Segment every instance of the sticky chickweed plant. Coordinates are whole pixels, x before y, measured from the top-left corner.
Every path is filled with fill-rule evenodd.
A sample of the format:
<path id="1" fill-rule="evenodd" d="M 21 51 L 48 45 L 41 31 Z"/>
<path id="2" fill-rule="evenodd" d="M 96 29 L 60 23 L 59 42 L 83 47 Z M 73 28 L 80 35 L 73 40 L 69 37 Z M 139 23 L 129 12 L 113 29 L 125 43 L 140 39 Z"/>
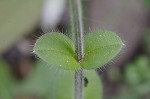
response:
<path id="1" fill-rule="evenodd" d="M 98 87 L 100 83 L 93 83 L 95 82 L 99 82 L 98 78 L 96 74 L 95 69 L 101 67 L 107 63 L 117 55 L 120 51 L 124 44 L 123 43 L 119 36 L 116 35 L 116 33 L 106 30 L 97 30 L 89 33 L 84 36 L 83 34 L 84 28 L 82 20 L 82 9 L 81 0 L 68 0 L 69 7 L 70 13 L 71 30 L 70 32 L 72 35 L 72 39 L 71 39 L 62 33 L 54 32 L 48 33 L 41 36 L 36 42 L 34 46 L 34 52 L 36 55 L 47 63 L 63 70 L 68 71 L 74 71 L 73 76 L 74 74 L 74 82 L 73 86 L 74 88 L 69 90 L 74 90 L 74 96 L 71 92 L 72 98 L 77 99 L 100 99 L 103 97 L 100 94 L 99 90 L 97 90 L 101 88 Z M 60 99 L 71 99 L 64 95 L 62 95 Z M 65 91 L 65 89 L 57 89 L 60 90 Z M 93 93 L 94 91 L 94 96 L 90 93 Z M 68 93 L 66 92 L 66 94 L 70 94 Z M 93 85 L 96 84 L 98 85 Z M 63 98 L 66 97 L 68 98 Z"/>

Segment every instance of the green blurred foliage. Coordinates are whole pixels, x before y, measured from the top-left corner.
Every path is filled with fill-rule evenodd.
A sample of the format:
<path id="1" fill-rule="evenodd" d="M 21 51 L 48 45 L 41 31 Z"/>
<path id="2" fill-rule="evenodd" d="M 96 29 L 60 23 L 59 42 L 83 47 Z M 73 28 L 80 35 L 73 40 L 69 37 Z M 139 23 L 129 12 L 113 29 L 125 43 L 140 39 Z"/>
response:
<path id="1" fill-rule="evenodd" d="M 0 99 L 12 99 L 10 91 L 13 85 L 13 82 L 9 73 L 9 71 L 7 67 L 7 64 L 2 60 L 0 60 Z"/>
<path id="2" fill-rule="evenodd" d="M 145 52 L 149 54 L 150 56 L 150 29 L 147 30 L 143 33 L 145 33 L 144 38 L 144 48 Z"/>
<path id="3" fill-rule="evenodd" d="M 23 96 L 27 95 L 31 95 L 42 97 L 42 99 L 73 99 L 74 95 L 74 72 L 72 71 L 65 71 L 59 68 L 54 67 L 50 67 L 44 62 L 41 61 L 36 64 L 36 68 L 35 71 L 32 72 L 28 79 L 27 78 L 18 88 L 20 89 L 17 91 L 17 95 L 19 93 L 23 95 Z M 89 84 L 88 82 L 87 87 L 84 87 L 83 90 L 85 99 L 102 99 L 102 85 L 100 80 L 98 76 L 95 71 L 85 71 L 84 76 L 87 77 Z"/>
<path id="4" fill-rule="evenodd" d="M 120 75 L 119 79 L 115 80 L 115 82 L 117 82 L 121 81 L 122 84 L 121 85 L 118 89 L 117 92 L 116 96 L 111 97 L 110 99 L 149 99 L 150 95 L 149 96 L 150 92 L 150 64 L 149 60 L 150 58 L 144 55 L 142 55 L 138 56 L 135 60 L 131 61 L 128 65 L 126 65 L 123 73 L 122 74 L 118 68 L 117 71 L 117 75 Z M 110 75 L 109 74 L 109 78 L 115 78 L 116 76 L 116 72 L 112 72 L 110 77 Z M 112 82 L 114 82 L 114 79 L 111 79 Z M 124 81 L 122 83 L 121 79 L 122 80 Z"/>
<path id="5" fill-rule="evenodd" d="M 23 37 L 24 34 L 26 34 L 33 29 L 38 22 L 39 21 L 42 5 L 43 0 L 1 0 L 0 3 L 0 52 L 4 50 L 8 47 L 12 45 L 15 41 L 21 37 Z"/>
<path id="6" fill-rule="evenodd" d="M 145 56 L 141 56 L 139 57 L 131 63 L 126 66 L 125 73 L 125 79 L 127 83 L 134 85 L 138 85 L 145 82 L 150 81 L 150 76 L 149 72 L 150 74 L 150 69 L 149 64 L 150 66 L 149 62 L 149 58 Z"/>
<path id="7" fill-rule="evenodd" d="M 150 9 L 150 0 L 142 0 L 145 6 Z"/>
<path id="8" fill-rule="evenodd" d="M 56 79 L 59 74 L 58 72 L 57 74 L 56 68 L 53 68 L 45 63 L 46 62 L 40 61 L 39 61 L 35 63 L 33 69 L 29 75 L 21 82 L 17 83 L 17 85 L 15 87 L 15 94 L 18 95 L 18 94 L 23 96 L 28 95 L 36 96 L 40 97 L 44 97 L 52 86 L 51 86 L 54 81 L 55 81 L 55 77 L 56 77 Z"/>
<path id="9" fill-rule="evenodd" d="M 32 97 L 37 97 L 41 99 L 70 99 L 74 97 L 74 72 L 72 71 L 66 71 L 62 70 L 62 69 L 47 65 L 45 62 L 41 61 L 36 62 L 34 65 L 33 69 L 30 73 L 25 79 L 21 81 L 17 81 L 13 79 L 12 78 L 8 71 L 7 66 L 4 61 L 0 61 L 0 99 L 15 99 L 22 99 Z M 88 80 L 87 86 L 83 88 L 84 90 L 84 95 L 85 99 L 102 99 L 102 85 L 100 80 L 96 72 L 94 71 L 85 71 L 84 75 Z"/>

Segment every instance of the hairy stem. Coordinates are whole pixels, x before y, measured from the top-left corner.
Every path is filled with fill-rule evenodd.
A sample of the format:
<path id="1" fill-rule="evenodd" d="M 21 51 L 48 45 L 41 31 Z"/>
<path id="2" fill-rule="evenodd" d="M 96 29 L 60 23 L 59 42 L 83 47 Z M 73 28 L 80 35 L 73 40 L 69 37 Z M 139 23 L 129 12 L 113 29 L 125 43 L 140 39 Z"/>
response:
<path id="1" fill-rule="evenodd" d="M 82 13 L 82 9 L 81 0 L 69 0 L 70 4 L 69 3 L 70 7 L 70 11 L 71 21 L 71 25 L 72 27 L 71 28 L 73 35 L 72 35 L 74 39 L 73 39 L 75 43 L 75 47 L 76 57 L 77 61 L 80 62 L 84 55 L 83 40 L 83 34 L 84 30 L 83 28 Z M 80 69 L 76 70 L 75 73 L 75 99 L 82 99 L 83 95 L 82 92 L 83 94 L 82 90 L 83 84 L 83 78 L 82 80 L 83 76 L 82 78 L 83 74 L 83 71 L 81 67 Z"/>
<path id="2" fill-rule="evenodd" d="M 76 0 L 76 4 L 77 14 L 76 13 L 77 17 L 77 26 L 76 30 L 77 28 L 76 32 L 77 31 L 75 36 L 76 38 L 76 47 L 77 59 L 79 63 L 83 57 L 84 54 L 83 49 L 83 26 L 82 17 L 82 13 L 81 0 Z M 83 81 L 82 79 L 83 73 L 82 69 L 78 69 L 80 70 L 76 70 L 75 75 L 75 99 L 82 99 L 82 95 L 83 91 L 82 93 Z"/>
<path id="3" fill-rule="evenodd" d="M 82 86 L 83 88 L 83 78 L 82 80 L 83 76 L 82 78 L 83 73 L 82 69 L 79 69 L 75 71 L 75 99 L 82 99 L 83 97 Z"/>

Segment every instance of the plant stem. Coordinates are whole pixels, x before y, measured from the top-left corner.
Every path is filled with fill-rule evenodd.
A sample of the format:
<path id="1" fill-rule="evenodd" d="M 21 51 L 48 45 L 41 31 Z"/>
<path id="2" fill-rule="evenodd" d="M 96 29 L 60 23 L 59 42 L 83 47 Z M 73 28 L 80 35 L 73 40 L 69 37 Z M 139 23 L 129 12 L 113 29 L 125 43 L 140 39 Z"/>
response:
<path id="1" fill-rule="evenodd" d="M 83 57 L 84 54 L 83 49 L 83 26 L 82 17 L 82 13 L 81 0 L 76 0 L 77 17 L 77 26 L 76 30 L 77 28 L 77 32 L 75 36 L 76 38 L 76 47 L 77 59 L 79 63 Z M 83 79 L 82 75 L 83 77 L 83 73 L 82 69 L 78 69 L 80 70 L 76 70 L 75 75 L 75 99 L 82 99 L 82 94 L 83 92 L 82 93 L 83 82 L 82 77 Z"/>
<path id="2" fill-rule="evenodd" d="M 71 26 L 72 33 L 74 33 L 73 36 L 75 42 L 75 46 L 76 58 L 78 62 L 80 62 L 84 55 L 83 40 L 83 34 L 84 30 L 83 28 L 82 13 L 82 9 L 81 0 L 69 0 L 70 4 L 69 3 L 70 7 L 71 23 L 72 28 Z M 83 95 L 82 96 L 83 79 L 82 80 L 83 76 L 83 71 L 81 67 L 80 69 L 76 70 L 75 73 L 75 99 L 82 99 Z"/>
<path id="3" fill-rule="evenodd" d="M 83 73 L 82 69 L 79 69 L 75 71 L 75 99 L 82 99 L 83 95 L 81 94 L 83 94 L 82 89 L 83 85 L 83 81 L 82 77 L 83 79 L 82 75 L 83 77 Z"/>

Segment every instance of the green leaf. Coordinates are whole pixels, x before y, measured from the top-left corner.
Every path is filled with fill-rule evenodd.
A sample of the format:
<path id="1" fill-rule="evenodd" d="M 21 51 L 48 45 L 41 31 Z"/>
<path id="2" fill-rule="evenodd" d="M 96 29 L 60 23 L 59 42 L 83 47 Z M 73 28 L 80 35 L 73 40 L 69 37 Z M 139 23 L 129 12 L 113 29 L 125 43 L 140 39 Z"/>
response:
<path id="1" fill-rule="evenodd" d="M 20 83 L 17 84 L 14 89 L 16 90 L 14 91 L 16 96 L 28 96 L 32 95 L 41 97 L 46 95 L 49 90 L 50 89 L 54 86 L 51 85 L 56 81 L 57 76 L 59 76 L 60 75 L 57 70 L 59 68 L 49 66 L 48 64 L 41 60 L 40 60 L 34 64 L 34 68 L 35 67 L 27 77 L 27 78 Z"/>
<path id="2" fill-rule="evenodd" d="M 50 90 L 54 90 L 53 92 L 55 93 L 51 94 L 49 99 L 73 99 L 74 97 L 74 72 L 70 72 L 64 71 L 66 72 L 62 72 L 61 74 L 62 75 L 57 78 L 57 82 L 54 83 L 54 88 Z M 84 96 L 83 95 L 84 99 L 102 99 L 102 86 L 101 81 L 99 77 L 95 71 L 93 70 L 90 71 L 84 71 L 84 78 L 85 76 L 87 80 L 84 85 L 86 84 L 86 86 L 82 86 L 85 88 L 83 88 Z"/>
<path id="3" fill-rule="evenodd" d="M 29 32 L 33 28 L 34 28 L 39 20 L 41 11 L 42 5 L 43 0 L 0 0 L 0 33 L 0 51 L 3 51 L 7 48 L 11 46 L 11 44 L 12 44 L 21 38 L 25 34 Z"/>
<path id="4" fill-rule="evenodd" d="M 120 51 L 123 46 L 123 42 L 121 41 L 120 37 L 115 34 L 114 32 L 103 30 L 99 30 L 94 32 L 88 34 L 88 35 L 85 36 L 84 41 L 84 45 L 85 53 L 84 57 L 81 62 L 81 66 L 85 69 L 94 69 L 104 65 L 105 64 L 115 57 Z"/>
<path id="5" fill-rule="evenodd" d="M 102 93 L 103 88 L 102 90 L 102 84 L 100 78 L 94 70 L 92 71 L 87 71 L 89 70 L 85 71 L 84 76 L 85 77 L 86 77 L 88 81 L 87 86 L 88 87 L 84 87 L 84 99 L 102 99 L 103 91 Z"/>
<path id="6" fill-rule="evenodd" d="M 79 68 L 79 64 L 76 60 L 75 57 L 75 53 L 73 44 L 71 40 L 72 39 L 70 39 L 66 36 L 61 33 L 53 32 L 52 33 L 48 33 L 40 37 L 37 41 L 34 48 L 35 53 L 42 59 L 49 64 L 56 66 L 58 66 L 64 69 L 74 69 L 72 70 Z"/>
<path id="7" fill-rule="evenodd" d="M 0 60 L 0 99 L 12 99 L 13 98 L 11 94 L 11 87 L 13 86 L 13 82 L 10 75 L 9 74 L 8 70 L 10 69 L 7 68 L 7 64 L 1 59 Z"/>
<path id="8" fill-rule="evenodd" d="M 74 72 L 73 71 L 71 72 L 65 71 L 64 73 L 62 72 L 61 74 L 57 79 L 53 86 L 55 86 L 52 88 L 56 90 L 52 92 L 54 93 L 50 96 L 52 96 L 52 95 L 54 96 L 49 99 L 73 99 L 74 95 Z"/>

